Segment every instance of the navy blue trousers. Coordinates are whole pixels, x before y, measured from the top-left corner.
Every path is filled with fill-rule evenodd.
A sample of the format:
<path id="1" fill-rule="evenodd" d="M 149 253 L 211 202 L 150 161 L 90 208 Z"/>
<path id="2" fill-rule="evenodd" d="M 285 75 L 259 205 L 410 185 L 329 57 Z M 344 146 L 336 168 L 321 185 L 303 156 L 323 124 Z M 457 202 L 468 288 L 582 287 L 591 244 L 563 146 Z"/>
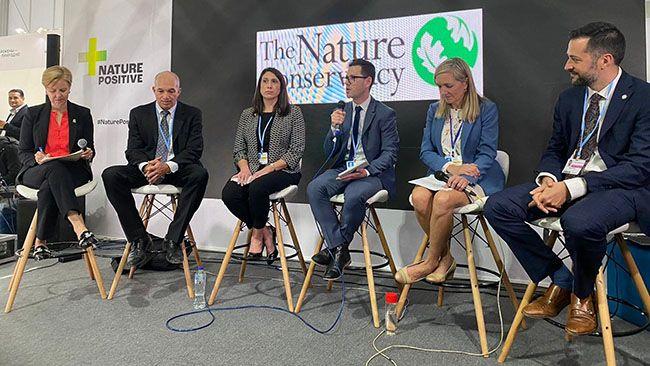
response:
<path id="1" fill-rule="evenodd" d="M 307 188 L 307 194 L 312 212 L 324 236 L 327 248 L 331 249 L 341 245 L 349 245 L 353 238 L 355 233 L 365 218 L 366 201 L 383 188 L 379 177 L 371 176 L 348 182 L 336 180 L 337 174 L 346 169 L 342 167 L 328 170 L 310 182 Z M 345 202 L 343 206 L 341 222 L 339 222 L 335 211 L 329 200 L 333 196 L 344 192 Z"/>
<path id="2" fill-rule="evenodd" d="M 532 199 L 529 192 L 538 186 L 534 182 L 508 188 L 489 197 L 485 207 L 485 216 L 499 236 L 505 240 L 533 282 L 539 282 L 559 269 L 562 263 L 559 257 L 547 246 L 537 232 L 526 223 L 546 216 L 560 216 L 565 243 L 573 263 L 572 271 L 574 276 L 573 292 L 580 298 L 585 298 L 593 292 L 596 275 L 606 251 L 606 233 L 636 219 L 635 196 L 638 192 L 634 190 L 614 189 L 590 193 L 575 201 L 566 204 L 556 213 L 545 214 L 536 207 L 528 208 L 528 204 Z"/>

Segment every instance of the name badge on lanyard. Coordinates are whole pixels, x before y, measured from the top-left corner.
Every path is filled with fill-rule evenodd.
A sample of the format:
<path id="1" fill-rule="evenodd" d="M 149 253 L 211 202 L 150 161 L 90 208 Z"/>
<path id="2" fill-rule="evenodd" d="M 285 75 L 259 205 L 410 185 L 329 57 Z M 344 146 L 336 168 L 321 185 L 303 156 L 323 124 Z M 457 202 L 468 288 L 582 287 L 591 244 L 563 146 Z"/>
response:
<path id="1" fill-rule="evenodd" d="M 455 135 L 454 133 L 452 121 L 451 114 L 449 117 L 450 139 L 451 147 L 450 154 L 446 156 L 445 157 L 446 160 L 450 162 L 461 162 L 459 156 L 456 156 L 455 147 L 458 141 L 462 131 L 462 123 Z"/>
<path id="2" fill-rule="evenodd" d="M 598 120 L 595 124 L 593 129 L 585 137 L 586 124 L 586 120 L 585 120 L 589 102 L 588 93 L 588 89 L 585 90 L 585 93 L 581 126 L 580 139 L 577 148 L 567 162 L 562 171 L 563 174 L 580 175 L 586 166 L 588 161 L 592 157 L 587 157 L 587 159 L 582 158 L 581 154 L 584 147 L 594 135 L 599 128 L 601 122 L 604 117 L 604 110 L 611 95 L 613 84 L 613 80 L 609 85 L 606 94 L 607 96 L 604 103 L 599 108 L 599 113 Z"/>
<path id="3" fill-rule="evenodd" d="M 355 141 L 354 136 L 354 132 L 353 134 L 351 130 L 351 137 L 350 135 L 351 143 L 351 148 L 353 153 L 352 154 L 351 153 L 349 159 L 351 160 L 346 161 L 346 166 L 348 169 L 354 166 L 354 161 L 356 157 L 358 147 L 361 140 L 361 134 L 358 134 L 357 141 Z"/>
<path id="4" fill-rule="evenodd" d="M 258 119 L 258 132 L 257 130 L 259 146 L 260 151 L 258 153 L 258 160 L 261 165 L 266 165 L 269 163 L 269 159 L 268 152 L 264 150 L 264 140 L 268 129 L 271 124 L 273 117 L 270 118 L 266 125 L 262 131 L 262 116 L 260 115 Z"/>

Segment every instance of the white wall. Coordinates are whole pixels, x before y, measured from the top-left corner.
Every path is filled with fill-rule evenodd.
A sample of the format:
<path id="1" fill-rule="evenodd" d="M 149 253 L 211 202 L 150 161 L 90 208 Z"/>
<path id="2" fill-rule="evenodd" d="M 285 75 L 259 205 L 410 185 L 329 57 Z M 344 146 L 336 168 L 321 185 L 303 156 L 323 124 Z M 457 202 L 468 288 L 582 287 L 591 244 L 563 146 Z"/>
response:
<path id="1" fill-rule="evenodd" d="M 63 10 L 65 0 L 9 0 L 8 19 L 8 34 L 14 34 L 16 28 L 21 28 L 30 33 L 35 32 L 40 28 L 51 30 L 61 30 L 63 27 Z"/>

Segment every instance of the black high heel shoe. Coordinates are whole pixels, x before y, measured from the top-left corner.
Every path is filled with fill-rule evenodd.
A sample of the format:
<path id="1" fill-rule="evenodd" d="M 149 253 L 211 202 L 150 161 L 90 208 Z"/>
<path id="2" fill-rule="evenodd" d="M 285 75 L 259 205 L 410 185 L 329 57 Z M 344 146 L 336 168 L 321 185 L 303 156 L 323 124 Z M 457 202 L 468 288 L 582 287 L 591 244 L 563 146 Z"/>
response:
<path id="1" fill-rule="evenodd" d="M 259 261 L 263 260 L 263 255 L 262 255 L 264 248 L 263 244 L 262 247 L 262 248 L 259 253 L 255 253 L 250 251 L 250 242 L 249 244 L 249 250 L 245 258 L 246 261 Z"/>
<path id="2" fill-rule="evenodd" d="M 278 258 L 279 253 L 277 245 L 277 240 L 276 231 L 274 227 L 270 225 L 268 226 L 272 233 L 274 248 L 275 249 L 272 253 L 268 253 L 268 249 L 267 252 L 267 257 L 266 261 L 268 265 L 272 265 L 274 261 Z"/>

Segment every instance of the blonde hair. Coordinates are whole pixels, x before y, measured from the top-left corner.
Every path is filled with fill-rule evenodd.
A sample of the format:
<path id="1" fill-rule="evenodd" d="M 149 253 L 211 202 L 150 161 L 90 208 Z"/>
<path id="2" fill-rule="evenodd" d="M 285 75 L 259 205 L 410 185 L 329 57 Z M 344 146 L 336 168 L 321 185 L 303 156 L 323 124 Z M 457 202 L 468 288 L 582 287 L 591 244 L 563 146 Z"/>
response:
<path id="1" fill-rule="evenodd" d="M 460 118 L 465 121 L 472 123 L 477 119 L 480 113 L 480 101 L 482 98 L 477 92 L 469 65 L 463 60 L 459 58 L 451 58 L 443 62 L 436 68 L 435 72 L 434 79 L 444 73 L 450 73 L 456 81 L 467 83 L 467 89 L 463 98 L 460 114 Z M 437 118 L 449 118 L 451 106 L 445 100 L 441 98 L 435 116 Z"/>
<path id="2" fill-rule="evenodd" d="M 71 71 L 67 68 L 63 66 L 51 66 L 44 71 L 42 75 L 42 86 L 46 87 L 51 84 L 60 80 L 66 80 L 70 86 L 72 83 L 72 76 Z"/>

